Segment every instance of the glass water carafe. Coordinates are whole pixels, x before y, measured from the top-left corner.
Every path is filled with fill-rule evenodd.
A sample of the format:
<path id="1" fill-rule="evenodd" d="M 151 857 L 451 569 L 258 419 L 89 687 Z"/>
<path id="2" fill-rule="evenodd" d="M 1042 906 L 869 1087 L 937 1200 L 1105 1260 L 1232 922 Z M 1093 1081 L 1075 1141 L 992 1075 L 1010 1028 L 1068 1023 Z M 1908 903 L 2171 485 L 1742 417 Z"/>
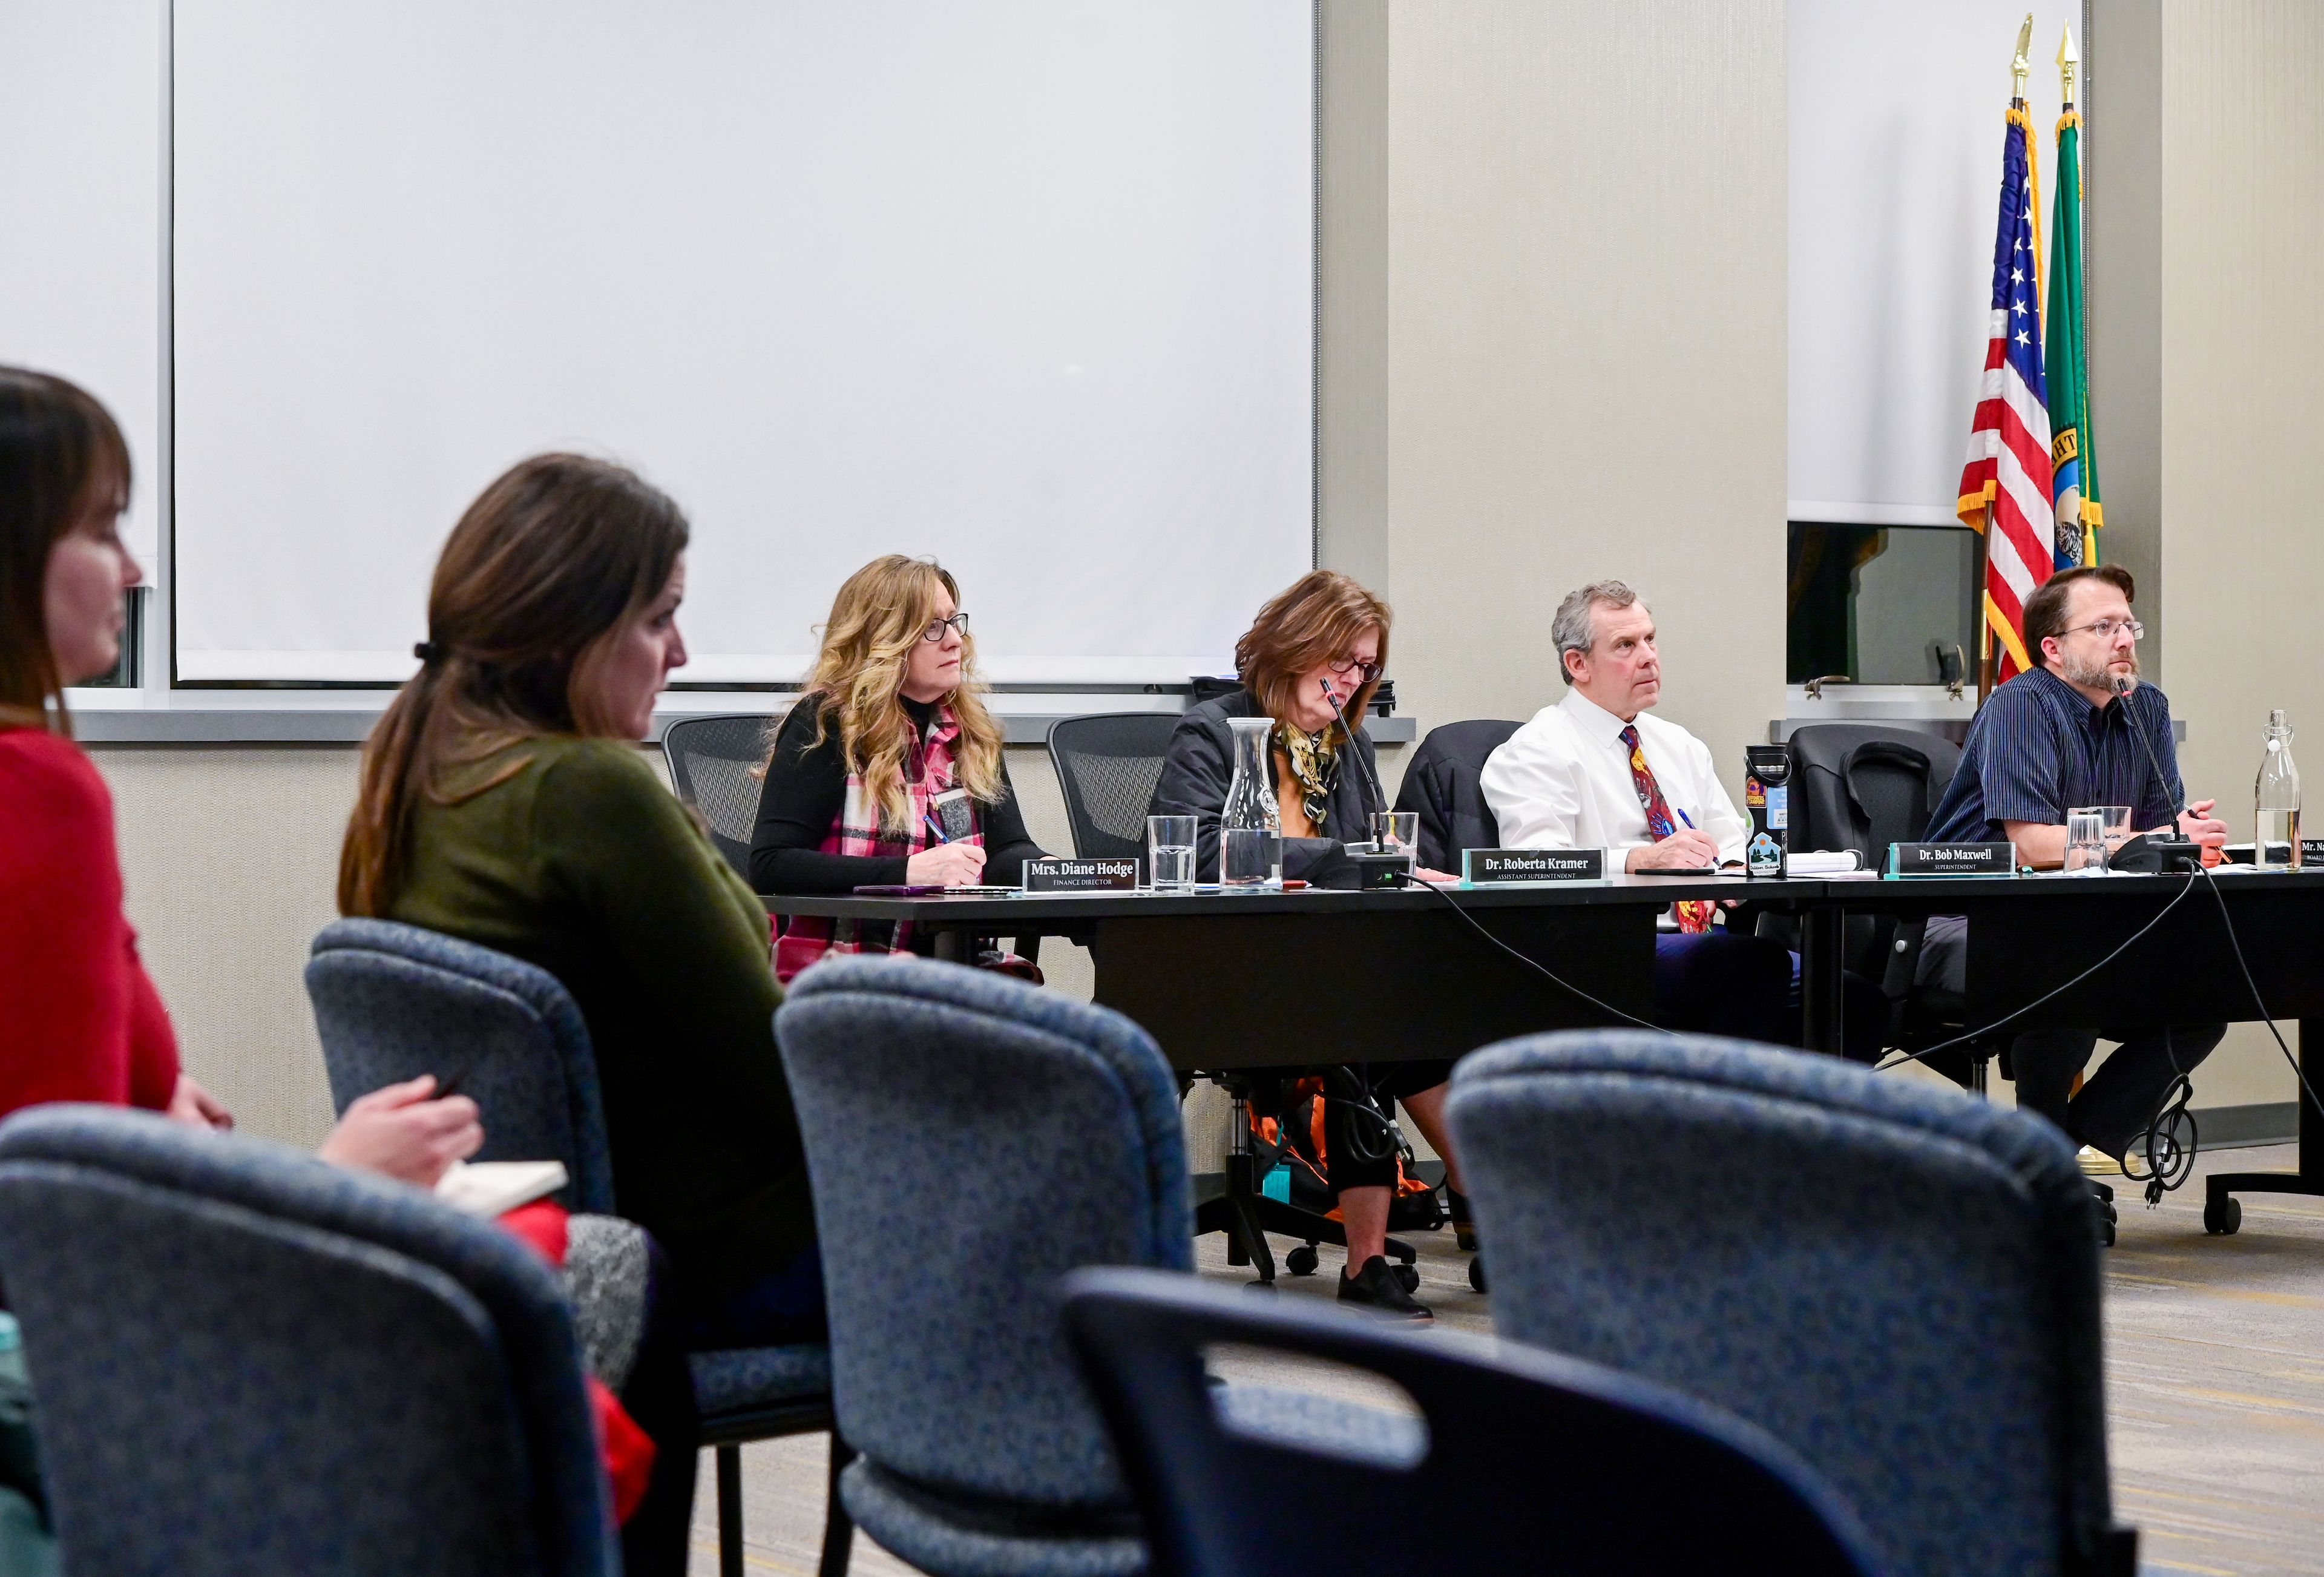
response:
<path id="1" fill-rule="evenodd" d="M 2282 709 L 2274 709 L 2264 734 L 2264 756 L 2255 784 L 2255 825 L 2254 862 L 2257 868 L 2297 869 L 2302 864 L 2300 823 L 2300 779 L 2290 749 L 2292 733 Z"/>
<path id="2" fill-rule="evenodd" d="M 1275 725 L 1271 717 L 1230 718 L 1233 748 L 1233 773 L 1221 817 L 1221 881 L 1227 889 L 1250 890 L 1279 890 L 1282 883 L 1282 836 L 1276 797 L 1270 738 Z"/>

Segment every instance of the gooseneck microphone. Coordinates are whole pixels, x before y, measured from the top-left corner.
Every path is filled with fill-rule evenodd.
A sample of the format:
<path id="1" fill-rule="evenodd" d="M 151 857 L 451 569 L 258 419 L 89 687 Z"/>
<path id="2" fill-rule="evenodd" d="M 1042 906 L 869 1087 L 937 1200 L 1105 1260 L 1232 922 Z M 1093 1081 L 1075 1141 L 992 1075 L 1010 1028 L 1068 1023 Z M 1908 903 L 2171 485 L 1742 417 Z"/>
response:
<path id="1" fill-rule="evenodd" d="M 2137 719 L 2130 715 L 2130 698 L 2136 683 L 2129 675 L 2116 674 L 2110 677 L 2110 687 L 2124 707 L 2126 723 L 2140 742 L 2173 814 L 2172 826 L 2167 833 L 2142 835 L 2126 841 L 2107 862 L 2110 866 L 2126 871 L 2194 871 L 2201 868 L 2200 846 L 2184 835 L 2178 819 L 2185 814 L 2184 790 L 2172 783 Z"/>
<path id="2" fill-rule="evenodd" d="M 1383 812 L 1388 809 L 1384 792 L 1375 773 L 1358 745 L 1354 731 L 1349 724 L 1333 687 L 1328 678 L 1319 678 L 1318 683 L 1341 725 L 1351 753 L 1359 763 L 1359 783 L 1369 784 L 1375 810 Z"/>
<path id="3" fill-rule="evenodd" d="M 2158 781 L 2172 806 L 2174 819 L 2185 812 L 2183 788 L 2175 790 L 2168 776 L 2163 770 L 2143 729 L 2138 727 L 2135 718 L 2127 718 L 2130 697 L 2136 687 L 2136 681 L 2128 674 L 2116 674 L 2111 677 L 2110 687 L 2115 694 L 2124 704 L 2126 717 L 2156 773 Z"/>

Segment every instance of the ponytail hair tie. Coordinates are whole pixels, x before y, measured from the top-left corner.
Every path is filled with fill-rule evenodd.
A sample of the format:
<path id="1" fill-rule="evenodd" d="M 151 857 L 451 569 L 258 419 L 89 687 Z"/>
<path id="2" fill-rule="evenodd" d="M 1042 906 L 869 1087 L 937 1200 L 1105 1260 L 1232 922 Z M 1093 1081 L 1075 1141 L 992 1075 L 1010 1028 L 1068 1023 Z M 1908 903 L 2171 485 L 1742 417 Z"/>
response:
<path id="1" fill-rule="evenodd" d="M 425 666 L 435 666 L 442 661 L 447 654 L 443 647 L 434 642 L 424 641 L 415 644 L 412 650 L 414 656 Z"/>

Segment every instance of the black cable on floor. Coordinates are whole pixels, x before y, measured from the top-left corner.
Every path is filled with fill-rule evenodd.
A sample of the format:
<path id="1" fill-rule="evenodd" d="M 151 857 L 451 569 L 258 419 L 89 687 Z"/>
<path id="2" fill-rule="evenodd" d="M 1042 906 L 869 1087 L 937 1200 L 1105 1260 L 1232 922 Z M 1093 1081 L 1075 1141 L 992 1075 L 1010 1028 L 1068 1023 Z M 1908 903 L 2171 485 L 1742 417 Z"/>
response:
<path id="1" fill-rule="evenodd" d="M 2303 1091 L 2320 1116 L 2324 1116 L 2324 1100 L 2319 1100 L 2314 1088 L 2308 1082 L 2297 1058 L 2291 1051 L 2267 1009 L 2241 949 L 2230 913 L 2217 883 L 2216 877 L 2208 867 L 2199 867 L 2209 882 L 2220 911 L 2232 950 L 2256 1007 Z"/>

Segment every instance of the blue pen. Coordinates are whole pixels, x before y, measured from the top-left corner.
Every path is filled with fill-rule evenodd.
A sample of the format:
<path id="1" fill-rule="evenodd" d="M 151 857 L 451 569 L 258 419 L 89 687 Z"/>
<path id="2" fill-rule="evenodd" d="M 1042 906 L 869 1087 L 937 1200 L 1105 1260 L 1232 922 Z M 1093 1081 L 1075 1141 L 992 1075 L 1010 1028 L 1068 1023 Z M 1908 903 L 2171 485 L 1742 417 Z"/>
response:
<path id="1" fill-rule="evenodd" d="M 1673 807 L 1676 814 L 1689 830 L 1696 830 L 1693 824 L 1683 807 Z"/>
<path id="2" fill-rule="evenodd" d="M 940 825 L 936 820 L 932 812 L 926 812 L 924 816 L 924 822 L 933 835 L 937 844 L 948 844 L 950 840 Z"/>

